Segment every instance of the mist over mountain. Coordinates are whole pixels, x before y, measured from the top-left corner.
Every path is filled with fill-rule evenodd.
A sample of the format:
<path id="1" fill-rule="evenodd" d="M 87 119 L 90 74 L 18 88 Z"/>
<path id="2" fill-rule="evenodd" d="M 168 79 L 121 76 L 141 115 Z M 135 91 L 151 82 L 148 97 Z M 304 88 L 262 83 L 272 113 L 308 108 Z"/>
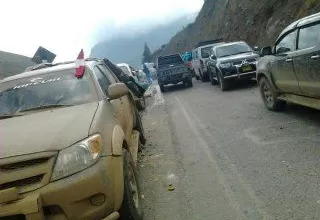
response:
<path id="1" fill-rule="evenodd" d="M 145 43 L 147 43 L 151 50 L 151 51 L 155 50 L 164 44 L 168 43 L 171 38 L 179 31 L 181 30 L 190 23 L 194 21 L 198 13 L 193 13 L 191 14 L 184 15 L 177 19 L 173 20 L 169 23 L 155 26 L 146 31 L 139 33 L 134 34 L 136 35 L 128 34 L 123 34 L 101 42 L 97 44 L 92 47 L 90 57 L 94 57 L 101 58 L 107 57 L 115 63 L 121 63 L 123 62 L 128 63 L 136 67 L 140 67 L 142 55 Z"/>

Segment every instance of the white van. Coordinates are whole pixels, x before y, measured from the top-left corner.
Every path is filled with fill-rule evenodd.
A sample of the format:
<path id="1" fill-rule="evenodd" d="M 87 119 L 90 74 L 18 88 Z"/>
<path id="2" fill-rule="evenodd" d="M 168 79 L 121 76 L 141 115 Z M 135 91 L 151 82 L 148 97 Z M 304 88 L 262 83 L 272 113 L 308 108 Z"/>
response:
<path id="1" fill-rule="evenodd" d="M 206 63 L 209 58 L 212 47 L 216 46 L 217 45 L 225 43 L 223 42 L 218 42 L 220 43 L 216 43 L 204 45 L 196 48 L 192 51 L 192 69 L 194 73 L 197 80 L 202 79 L 200 80 L 204 81 L 208 80 L 209 77 L 207 68 Z"/>

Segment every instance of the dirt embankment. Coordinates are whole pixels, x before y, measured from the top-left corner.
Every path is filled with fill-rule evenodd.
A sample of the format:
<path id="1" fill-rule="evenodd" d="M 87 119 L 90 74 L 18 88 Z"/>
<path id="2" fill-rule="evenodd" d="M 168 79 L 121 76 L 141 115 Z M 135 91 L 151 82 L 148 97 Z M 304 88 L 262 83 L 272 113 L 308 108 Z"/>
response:
<path id="1" fill-rule="evenodd" d="M 253 45 L 257 45 L 261 46 L 273 43 L 283 28 L 298 19 L 303 17 L 320 11 L 320 0 L 261 0 L 257 1 L 249 0 L 206 0 L 195 22 L 189 25 L 181 31 L 176 34 L 170 41 L 163 54 L 168 54 L 176 52 L 180 53 L 192 49 L 197 42 L 222 37 L 225 41 L 244 40 Z"/>

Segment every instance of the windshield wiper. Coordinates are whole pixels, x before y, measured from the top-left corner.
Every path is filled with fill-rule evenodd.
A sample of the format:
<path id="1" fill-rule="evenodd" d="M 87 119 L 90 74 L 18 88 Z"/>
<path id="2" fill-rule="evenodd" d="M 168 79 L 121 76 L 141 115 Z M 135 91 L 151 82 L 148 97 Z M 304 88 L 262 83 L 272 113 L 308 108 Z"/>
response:
<path id="1" fill-rule="evenodd" d="M 242 51 L 244 52 L 240 52 L 233 54 L 232 55 L 236 55 L 239 54 L 253 52 L 251 51 Z M 231 56 L 231 55 L 230 55 L 230 56 Z"/>
<path id="2" fill-rule="evenodd" d="M 3 114 L 5 115 L 0 115 L 0 120 L 3 119 L 16 117 L 23 116 L 23 114 Z"/>
<path id="3" fill-rule="evenodd" d="M 39 110 L 49 108 L 54 108 L 65 107 L 69 107 L 74 105 L 68 105 L 58 104 L 54 104 L 52 105 L 46 105 L 34 107 L 26 109 L 20 110 L 19 112 L 31 111 L 35 110 Z"/>

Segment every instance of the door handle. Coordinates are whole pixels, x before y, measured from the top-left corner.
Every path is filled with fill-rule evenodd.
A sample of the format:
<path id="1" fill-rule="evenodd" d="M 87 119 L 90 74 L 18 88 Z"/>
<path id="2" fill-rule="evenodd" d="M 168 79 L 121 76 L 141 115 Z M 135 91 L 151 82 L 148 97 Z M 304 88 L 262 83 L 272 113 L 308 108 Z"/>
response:
<path id="1" fill-rule="evenodd" d="M 288 58 L 287 57 L 286 62 L 292 62 L 294 60 L 292 58 Z"/>
<path id="2" fill-rule="evenodd" d="M 311 56 L 311 59 L 316 60 L 320 58 L 320 55 L 315 55 Z"/>

